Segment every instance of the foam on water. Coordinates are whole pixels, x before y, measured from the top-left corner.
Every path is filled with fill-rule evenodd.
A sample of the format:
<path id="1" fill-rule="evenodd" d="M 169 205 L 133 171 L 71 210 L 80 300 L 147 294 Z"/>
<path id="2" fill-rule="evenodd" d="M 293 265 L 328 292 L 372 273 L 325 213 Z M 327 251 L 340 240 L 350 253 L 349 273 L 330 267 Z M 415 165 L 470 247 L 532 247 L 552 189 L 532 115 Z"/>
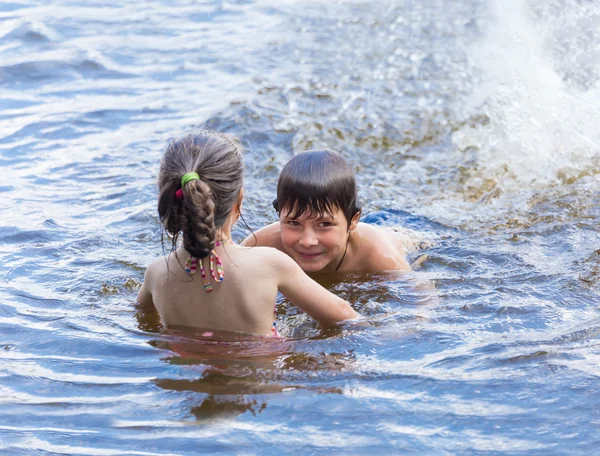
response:
<path id="1" fill-rule="evenodd" d="M 478 166 L 484 177 L 505 182 L 502 190 L 506 191 L 509 183 L 530 186 L 546 185 L 600 172 L 600 132 L 596 120 L 600 118 L 598 77 L 600 73 L 597 23 L 600 16 L 600 7 L 597 2 L 574 2 L 510 0 L 502 2 L 489 2 L 490 15 L 482 27 L 486 37 L 476 44 L 470 54 L 475 90 L 466 107 L 467 115 L 485 115 L 486 119 L 473 126 L 460 129 L 453 136 L 454 143 L 462 150 L 472 147 L 478 148 Z M 572 42 L 578 37 L 586 37 L 586 45 Z"/>

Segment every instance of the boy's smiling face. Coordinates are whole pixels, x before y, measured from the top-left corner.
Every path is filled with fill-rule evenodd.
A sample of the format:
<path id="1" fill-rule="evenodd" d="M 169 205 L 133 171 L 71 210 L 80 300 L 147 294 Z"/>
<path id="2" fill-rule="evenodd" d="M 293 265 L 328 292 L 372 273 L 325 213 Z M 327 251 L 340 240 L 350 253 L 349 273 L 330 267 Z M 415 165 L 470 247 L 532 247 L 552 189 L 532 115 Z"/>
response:
<path id="1" fill-rule="evenodd" d="M 304 270 L 308 272 L 327 271 L 335 271 L 343 258 L 348 240 L 349 231 L 355 230 L 358 221 L 358 217 L 353 218 L 352 223 L 348 227 L 348 222 L 343 212 L 339 207 L 330 214 L 326 213 L 322 215 L 303 213 L 295 218 L 291 218 L 289 209 L 280 209 L 281 241 L 286 251 L 300 266 Z"/>

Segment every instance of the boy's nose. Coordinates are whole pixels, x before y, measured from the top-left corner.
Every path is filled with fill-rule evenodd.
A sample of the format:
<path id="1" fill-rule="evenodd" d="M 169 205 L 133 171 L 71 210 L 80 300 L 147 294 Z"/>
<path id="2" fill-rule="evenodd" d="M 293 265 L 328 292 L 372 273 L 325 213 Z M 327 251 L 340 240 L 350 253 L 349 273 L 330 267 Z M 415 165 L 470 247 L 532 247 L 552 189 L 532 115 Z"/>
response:
<path id="1" fill-rule="evenodd" d="M 314 246 L 318 244 L 318 240 L 317 238 L 311 230 L 305 230 L 302 234 L 299 240 L 299 244 L 304 247 L 310 247 Z"/>

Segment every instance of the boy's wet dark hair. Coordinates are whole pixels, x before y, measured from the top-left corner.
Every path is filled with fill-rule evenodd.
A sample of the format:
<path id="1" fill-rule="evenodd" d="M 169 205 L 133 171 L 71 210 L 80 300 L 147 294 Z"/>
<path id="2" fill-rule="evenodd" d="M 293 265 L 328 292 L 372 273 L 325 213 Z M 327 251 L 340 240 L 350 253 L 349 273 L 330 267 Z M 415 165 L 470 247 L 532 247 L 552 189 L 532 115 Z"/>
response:
<path id="1" fill-rule="evenodd" d="M 344 214 L 349 226 L 353 216 L 361 210 L 357 200 L 357 193 L 355 176 L 351 168 L 344 158 L 338 153 L 330 150 L 314 150 L 301 153 L 295 156 L 285 165 L 280 174 L 277 189 L 277 198 L 272 204 L 278 213 L 284 208 L 289 211 L 289 217 L 293 219 L 305 213 L 312 217 L 321 217 L 327 214 L 332 215 L 337 208 L 341 209 Z"/>

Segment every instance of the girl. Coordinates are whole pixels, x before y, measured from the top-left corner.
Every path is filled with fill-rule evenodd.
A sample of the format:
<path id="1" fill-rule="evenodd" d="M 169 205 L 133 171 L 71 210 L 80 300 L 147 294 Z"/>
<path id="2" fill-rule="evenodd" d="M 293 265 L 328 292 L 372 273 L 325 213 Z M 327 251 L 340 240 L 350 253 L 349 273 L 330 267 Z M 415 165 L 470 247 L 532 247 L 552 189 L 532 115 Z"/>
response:
<path id="1" fill-rule="evenodd" d="M 391 230 L 359 222 L 361 211 L 358 204 L 355 176 L 350 166 L 339 153 L 328 150 L 316 150 L 301 153 L 293 157 L 284 167 L 280 175 L 277 188 L 277 198 L 273 204 L 280 220 L 259 230 L 244 241 L 243 245 L 253 246 L 257 245 L 274 247 L 290 256 L 307 272 L 370 272 L 396 270 L 409 270 L 403 242 Z"/>
<path id="2" fill-rule="evenodd" d="M 229 137 L 217 133 L 204 131 L 169 144 L 161 162 L 158 183 L 159 188 L 158 213 L 165 230 L 173 236 L 173 252 L 166 257 L 155 260 L 147 269 L 144 281 L 138 295 L 140 305 L 154 305 L 166 326 L 178 326 L 266 335 L 276 335 L 273 312 L 277 291 L 281 291 L 289 301 L 314 318 L 323 326 L 359 316 L 348 303 L 332 294 L 308 277 L 294 261 L 274 248 L 249 248 L 236 245 L 231 239 L 231 229 L 240 216 L 243 196 L 243 164 L 241 147 Z M 176 248 L 178 236 L 182 234 L 182 245 Z"/>

